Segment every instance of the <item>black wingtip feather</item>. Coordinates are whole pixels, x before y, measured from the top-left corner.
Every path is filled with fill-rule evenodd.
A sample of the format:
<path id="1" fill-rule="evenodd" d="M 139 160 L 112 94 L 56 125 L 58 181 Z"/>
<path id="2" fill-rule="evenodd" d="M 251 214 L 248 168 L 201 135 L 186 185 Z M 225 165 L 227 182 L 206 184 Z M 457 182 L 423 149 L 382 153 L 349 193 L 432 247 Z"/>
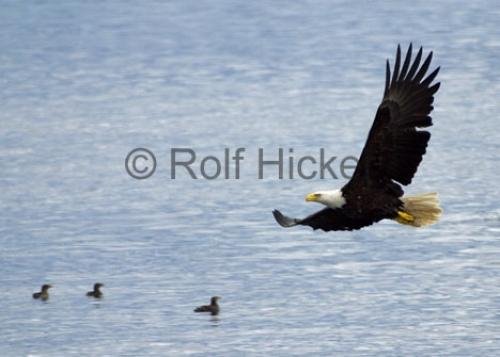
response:
<path id="1" fill-rule="evenodd" d="M 416 82 L 420 82 L 422 78 L 423 78 L 429 67 L 431 60 L 432 60 L 433 52 L 431 51 L 425 60 L 420 69 L 413 80 Z"/>
<path id="2" fill-rule="evenodd" d="M 399 43 L 397 49 L 395 64 L 392 78 L 391 83 L 396 83 L 399 74 L 399 70 L 401 58 L 401 51 Z"/>
<path id="3" fill-rule="evenodd" d="M 421 46 L 415 58 L 414 62 L 405 78 L 405 80 L 411 80 L 416 72 L 420 64 L 421 59 L 422 55 L 423 49 Z"/>
<path id="4" fill-rule="evenodd" d="M 431 95 L 435 94 L 438 90 L 440 86 L 440 82 L 437 83 L 433 85 L 434 86 L 429 87 L 429 91 L 430 95 Z"/>
<path id="5" fill-rule="evenodd" d="M 390 65 L 388 58 L 386 61 L 386 81 L 385 86 L 384 95 L 388 93 L 390 85 L 390 74 L 391 76 Z"/>
<path id="6" fill-rule="evenodd" d="M 427 87 L 435 78 L 439 72 L 440 68 L 441 67 L 437 67 L 428 77 L 423 80 L 421 84 L 425 87 Z"/>
<path id="7" fill-rule="evenodd" d="M 408 48 L 404 63 L 402 69 L 401 68 L 400 78 L 405 78 L 407 72 L 410 64 L 412 53 L 412 44 L 411 42 Z"/>

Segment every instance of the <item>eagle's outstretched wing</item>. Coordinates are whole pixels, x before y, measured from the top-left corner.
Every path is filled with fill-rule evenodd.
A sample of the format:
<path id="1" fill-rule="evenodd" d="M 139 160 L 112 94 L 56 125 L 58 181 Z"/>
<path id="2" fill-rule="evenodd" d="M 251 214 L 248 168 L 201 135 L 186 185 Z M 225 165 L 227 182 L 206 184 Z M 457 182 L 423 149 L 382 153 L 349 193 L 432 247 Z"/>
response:
<path id="1" fill-rule="evenodd" d="M 338 230 L 356 230 L 372 224 L 378 220 L 368 217 L 358 218 L 354 219 L 346 215 L 341 209 L 325 208 L 302 219 L 292 218 L 284 215 L 278 210 L 274 210 L 273 214 L 277 222 L 282 226 L 287 228 L 299 225 L 311 226 L 314 230 L 321 229 L 325 231 Z"/>
<path id="2" fill-rule="evenodd" d="M 401 67 L 401 52 L 399 44 L 392 78 L 388 60 L 387 62 L 385 91 L 382 102 L 379 106 L 372 126 L 355 171 L 351 179 L 341 190 L 346 198 L 351 195 L 359 196 L 362 191 L 372 194 L 374 190 L 391 191 L 395 197 L 399 197 L 404 193 L 397 182 L 403 185 L 409 185 L 426 151 L 427 144 L 431 136 L 429 132 L 416 129 L 432 126 L 432 120 L 429 115 L 433 109 L 434 95 L 439 88 L 440 83 L 431 84 L 439 71 L 439 67 L 425 77 L 432 59 L 431 51 L 419 68 L 422 57 L 422 47 L 418 52 L 412 64 L 412 46 L 410 43 L 404 62 Z"/>

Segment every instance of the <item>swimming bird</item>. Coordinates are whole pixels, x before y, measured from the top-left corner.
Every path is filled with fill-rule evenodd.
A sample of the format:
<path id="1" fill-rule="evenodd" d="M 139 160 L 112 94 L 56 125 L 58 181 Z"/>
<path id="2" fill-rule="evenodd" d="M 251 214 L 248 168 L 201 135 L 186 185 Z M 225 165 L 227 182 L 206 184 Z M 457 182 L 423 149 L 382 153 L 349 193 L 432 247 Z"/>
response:
<path id="1" fill-rule="evenodd" d="M 100 288 L 104 286 L 104 284 L 100 283 L 95 283 L 93 289 L 93 291 L 90 291 L 86 293 L 86 296 L 91 297 L 97 298 L 101 298 L 103 295 L 103 294 L 100 289 Z"/>
<path id="2" fill-rule="evenodd" d="M 42 284 L 41 291 L 39 292 L 33 293 L 32 296 L 35 299 L 40 299 L 44 301 L 48 300 L 49 298 L 48 290 L 52 287 L 50 284 L 44 284 L 43 286 Z"/>
<path id="3" fill-rule="evenodd" d="M 429 54 L 420 66 L 423 51 L 421 47 L 412 61 L 412 45 L 410 44 L 403 63 L 401 63 L 401 50 L 398 44 L 392 78 L 389 59 L 386 63 L 386 76 L 384 94 L 353 175 L 348 183 L 340 189 L 319 191 L 308 194 L 305 199 L 309 202 L 317 202 L 327 207 L 302 219 L 287 217 L 278 210 L 272 211 L 276 221 L 283 227 L 302 225 L 325 231 L 356 230 L 384 219 L 391 219 L 401 224 L 417 227 L 425 226 L 436 222 L 442 213 L 436 193 L 429 193 L 412 196 L 404 196 L 402 186 L 410 185 L 425 152 L 431 135 L 428 131 L 418 129 L 433 126 L 430 114 L 433 109 L 434 94 L 439 90 L 440 83 L 433 83 L 439 71 L 439 66 L 426 76 L 433 53 Z"/>
<path id="4" fill-rule="evenodd" d="M 194 312 L 210 312 L 212 316 L 213 315 L 218 315 L 220 310 L 220 308 L 218 304 L 218 300 L 221 298 L 217 296 L 212 296 L 211 299 L 210 305 L 206 305 L 200 306 L 194 309 Z"/>

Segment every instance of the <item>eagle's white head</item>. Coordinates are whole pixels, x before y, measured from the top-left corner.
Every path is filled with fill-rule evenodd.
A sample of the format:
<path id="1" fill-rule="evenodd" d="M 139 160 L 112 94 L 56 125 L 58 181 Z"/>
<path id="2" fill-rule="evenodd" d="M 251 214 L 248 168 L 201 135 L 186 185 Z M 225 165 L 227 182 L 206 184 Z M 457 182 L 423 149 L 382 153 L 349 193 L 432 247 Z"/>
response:
<path id="1" fill-rule="evenodd" d="M 338 190 L 319 191 L 311 193 L 306 196 L 305 200 L 309 202 L 316 202 L 321 203 L 331 208 L 339 208 L 343 206 L 346 202 L 346 201 L 342 194 L 341 190 L 337 189 Z"/>

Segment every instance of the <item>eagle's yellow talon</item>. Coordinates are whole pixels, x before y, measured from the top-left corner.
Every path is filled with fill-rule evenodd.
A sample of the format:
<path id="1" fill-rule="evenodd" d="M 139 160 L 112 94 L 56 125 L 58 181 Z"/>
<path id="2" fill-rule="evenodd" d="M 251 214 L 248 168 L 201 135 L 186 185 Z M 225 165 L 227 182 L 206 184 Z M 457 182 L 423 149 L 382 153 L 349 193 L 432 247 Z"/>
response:
<path id="1" fill-rule="evenodd" d="M 412 222 L 414 221 L 414 217 L 410 214 L 403 211 L 399 211 L 397 212 L 398 216 L 397 215 L 396 219 L 398 222 L 403 224 Z"/>

